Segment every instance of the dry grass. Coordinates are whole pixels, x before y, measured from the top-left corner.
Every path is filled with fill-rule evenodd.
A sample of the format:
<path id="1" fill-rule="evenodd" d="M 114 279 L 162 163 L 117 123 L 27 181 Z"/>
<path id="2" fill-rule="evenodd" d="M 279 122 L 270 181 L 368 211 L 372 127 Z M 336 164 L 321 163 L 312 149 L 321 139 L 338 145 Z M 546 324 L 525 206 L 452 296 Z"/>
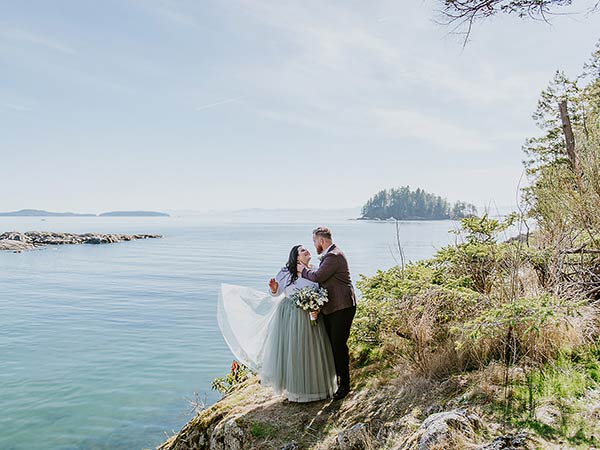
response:
<path id="1" fill-rule="evenodd" d="M 507 396 L 506 383 L 516 385 L 525 383 L 526 373 L 521 367 L 508 367 L 495 361 L 480 370 L 451 376 L 443 380 L 437 380 L 418 374 L 404 362 L 383 369 L 386 375 L 382 376 L 381 365 L 352 370 L 356 382 L 350 395 L 341 402 L 325 401 L 301 404 L 289 402 L 281 397 L 274 397 L 270 389 L 261 387 L 256 379 L 251 380 L 191 421 L 181 433 L 189 435 L 196 427 L 203 426 L 210 429 L 210 421 L 226 422 L 231 418 L 237 418 L 237 423 L 244 431 L 243 449 L 279 449 L 292 441 L 298 443 L 301 449 L 333 450 L 338 448 L 337 434 L 359 423 L 364 423 L 366 427 L 360 440 L 364 449 L 418 449 L 418 430 L 423 420 L 433 413 L 467 407 L 483 419 L 484 424 L 476 436 L 462 434 L 458 429 L 450 434 L 452 449 L 476 449 L 474 442 L 489 441 L 496 435 L 519 431 L 506 427 L 501 415 L 490 406 L 501 404 Z M 583 404 L 581 419 L 591 423 L 600 423 L 600 392 L 592 391 L 578 403 Z M 538 443 L 543 448 L 551 448 L 553 441 L 540 436 Z M 252 429 L 258 426 L 267 432 L 252 434 Z M 194 447 L 162 446 L 162 450 Z"/>

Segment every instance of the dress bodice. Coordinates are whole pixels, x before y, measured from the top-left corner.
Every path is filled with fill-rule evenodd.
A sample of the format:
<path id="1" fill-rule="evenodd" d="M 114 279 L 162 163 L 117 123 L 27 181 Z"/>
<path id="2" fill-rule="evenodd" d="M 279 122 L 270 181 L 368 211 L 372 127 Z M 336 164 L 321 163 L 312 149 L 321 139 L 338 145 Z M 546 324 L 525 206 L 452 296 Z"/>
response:
<path id="1" fill-rule="evenodd" d="M 290 284 L 291 276 L 290 272 L 288 271 L 287 267 L 283 267 L 278 273 L 275 277 L 275 279 L 279 285 L 276 293 L 271 295 L 279 295 L 283 293 L 287 296 L 291 295 L 297 290 L 307 287 L 318 287 L 318 283 L 316 283 L 301 277 L 298 278 L 294 283 Z"/>

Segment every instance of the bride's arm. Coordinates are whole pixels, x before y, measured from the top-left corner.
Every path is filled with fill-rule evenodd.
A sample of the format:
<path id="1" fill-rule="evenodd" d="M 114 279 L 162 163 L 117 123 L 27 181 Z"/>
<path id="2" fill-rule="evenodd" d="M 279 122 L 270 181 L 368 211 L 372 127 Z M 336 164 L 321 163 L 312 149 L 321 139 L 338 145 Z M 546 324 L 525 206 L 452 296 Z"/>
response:
<path id="1" fill-rule="evenodd" d="M 270 288 L 270 292 L 272 296 L 277 296 L 281 294 L 287 285 L 287 281 L 289 277 L 289 272 L 285 269 L 281 269 L 276 276 L 272 281 L 274 280 L 275 283 L 270 282 L 269 284 Z M 276 288 L 275 293 L 270 286 L 276 284 Z"/>

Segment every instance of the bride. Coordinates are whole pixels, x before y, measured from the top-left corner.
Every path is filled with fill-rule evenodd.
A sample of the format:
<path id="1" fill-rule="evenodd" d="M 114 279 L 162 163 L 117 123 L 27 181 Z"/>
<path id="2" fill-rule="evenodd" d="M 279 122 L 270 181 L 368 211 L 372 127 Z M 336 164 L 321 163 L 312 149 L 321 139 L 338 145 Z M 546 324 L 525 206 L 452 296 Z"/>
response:
<path id="1" fill-rule="evenodd" d="M 284 393 L 291 402 L 307 402 L 325 399 L 332 396 L 336 389 L 336 375 L 331 346 L 323 321 L 317 320 L 316 326 L 312 325 L 308 313 L 297 307 L 290 297 L 295 291 L 308 286 L 318 286 L 317 284 L 297 276 L 297 266 L 299 262 L 308 265 L 311 258 L 310 252 L 303 245 L 296 245 L 291 249 L 287 263 L 269 283 L 271 295 L 266 295 L 253 289 L 223 284 L 218 305 L 218 321 L 225 340 L 234 354 L 238 359 L 260 375 L 263 384 L 272 387 L 277 394 Z"/>

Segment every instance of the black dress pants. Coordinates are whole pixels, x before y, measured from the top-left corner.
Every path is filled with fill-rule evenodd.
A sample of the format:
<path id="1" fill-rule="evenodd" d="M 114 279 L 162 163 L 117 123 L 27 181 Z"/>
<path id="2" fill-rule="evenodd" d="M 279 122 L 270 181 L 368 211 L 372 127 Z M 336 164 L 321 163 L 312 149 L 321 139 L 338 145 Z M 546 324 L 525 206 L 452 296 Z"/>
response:
<path id="1" fill-rule="evenodd" d="M 347 343 L 349 336 L 352 323 L 356 310 L 356 306 L 352 306 L 327 315 L 322 315 L 328 336 L 330 340 L 332 347 L 335 364 L 336 373 L 339 378 L 339 388 L 350 389 L 350 384 L 349 363 L 350 361 Z"/>

